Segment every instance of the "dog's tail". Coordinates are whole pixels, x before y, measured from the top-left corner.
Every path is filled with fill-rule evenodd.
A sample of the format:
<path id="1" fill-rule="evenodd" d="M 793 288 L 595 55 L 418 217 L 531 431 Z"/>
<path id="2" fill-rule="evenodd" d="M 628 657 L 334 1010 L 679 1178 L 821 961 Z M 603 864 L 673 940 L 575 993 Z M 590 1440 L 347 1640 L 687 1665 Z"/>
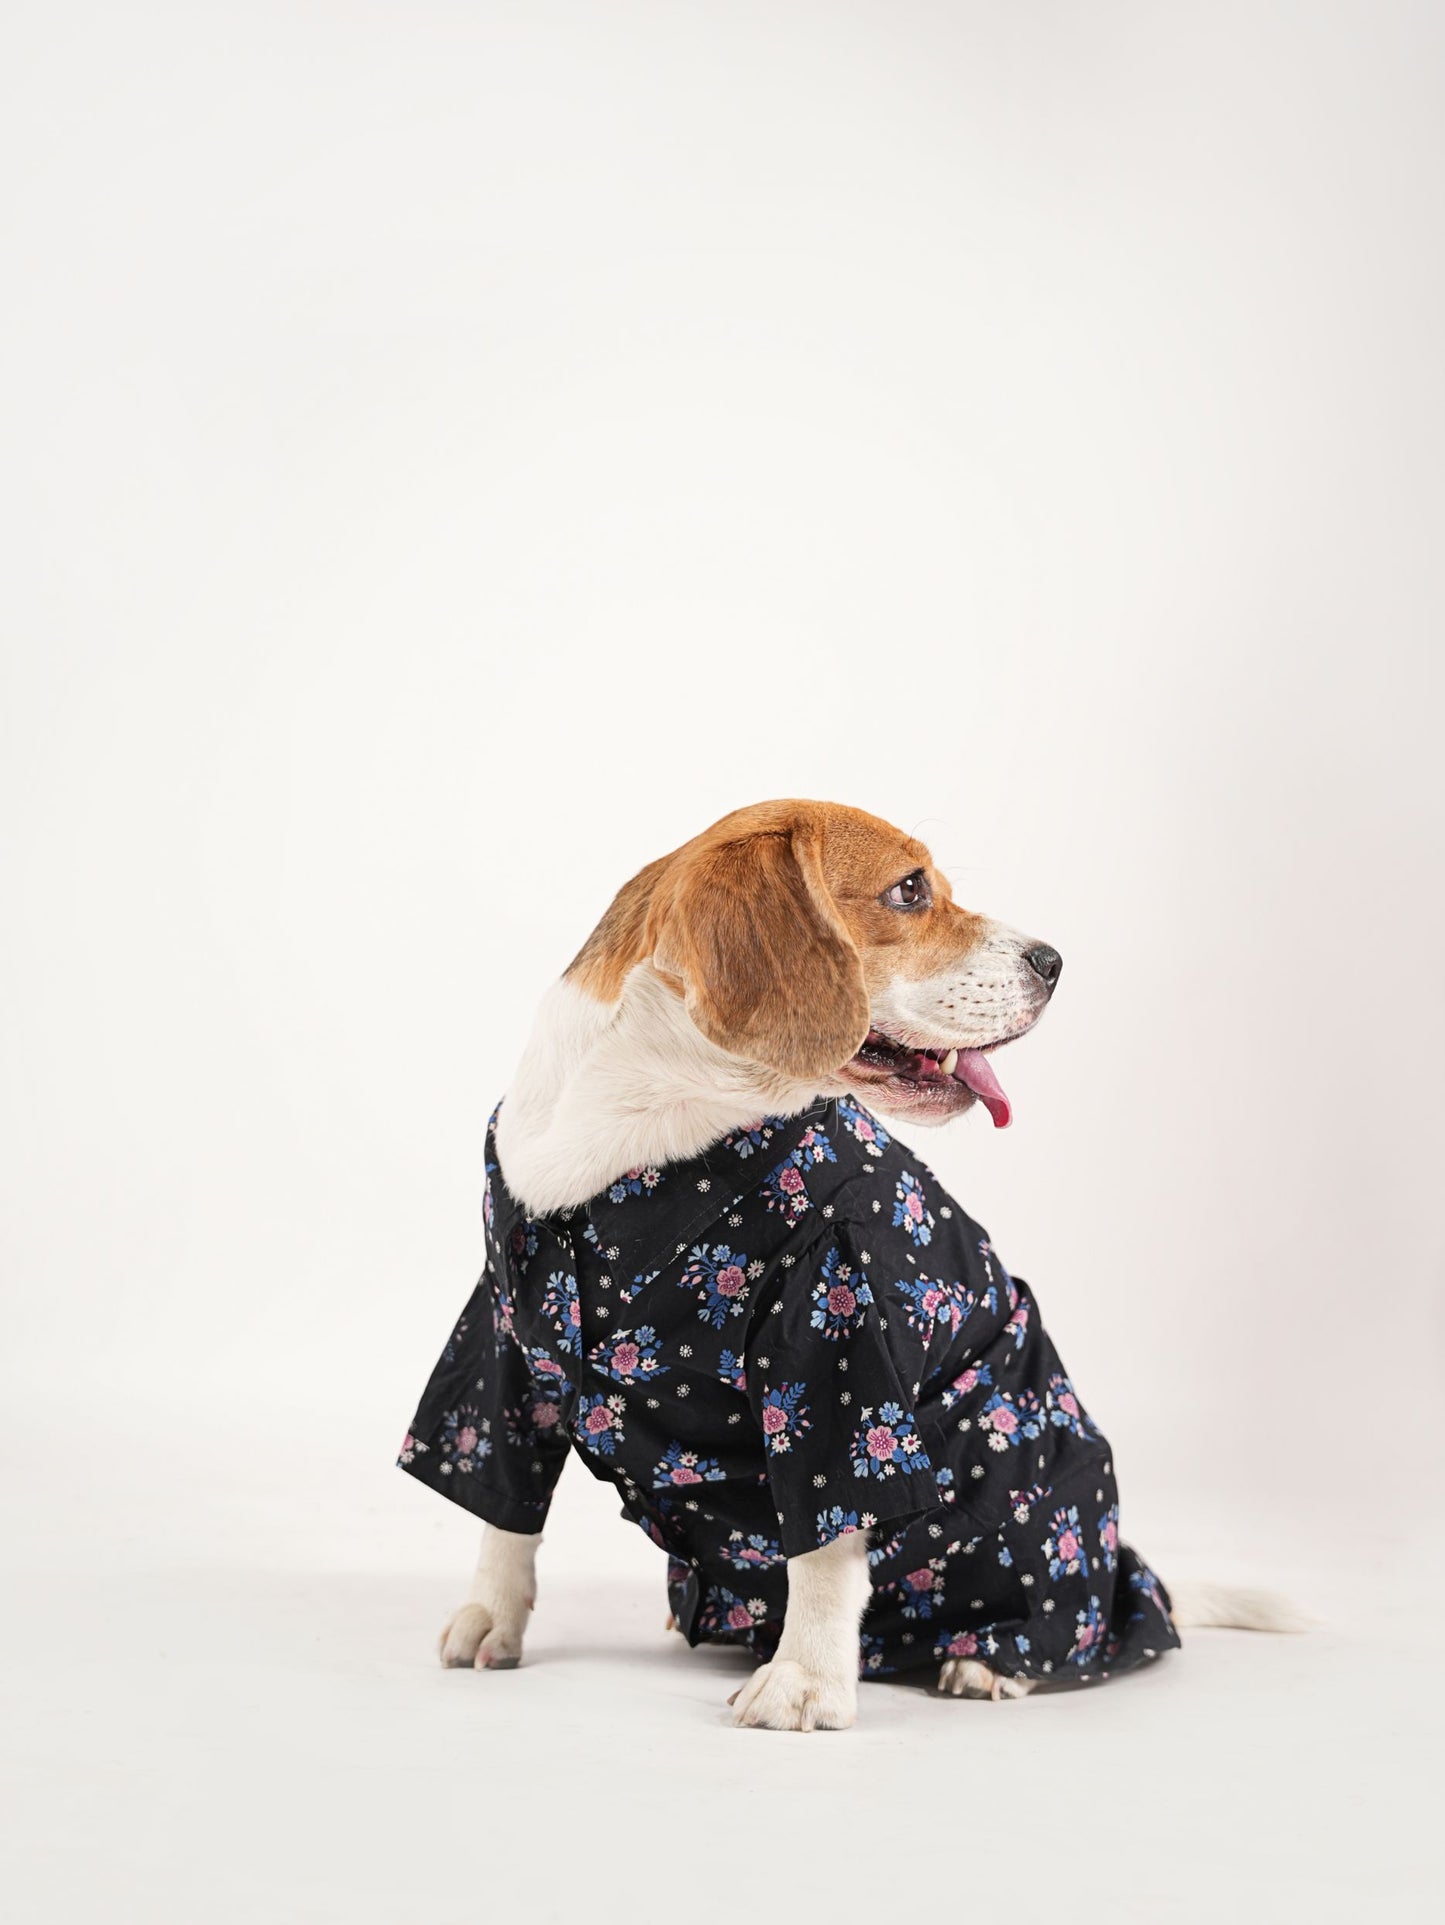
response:
<path id="1" fill-rule="evenodd" d="M 1290 1599 L 1267 1590 L 1186 1579 L 1168 1586 L 1174 1623 L 1181 1629 L 1224 1627 L 1276 1633 L 1301 1633 L 1311 1628 L 1317 1620 Z"/>

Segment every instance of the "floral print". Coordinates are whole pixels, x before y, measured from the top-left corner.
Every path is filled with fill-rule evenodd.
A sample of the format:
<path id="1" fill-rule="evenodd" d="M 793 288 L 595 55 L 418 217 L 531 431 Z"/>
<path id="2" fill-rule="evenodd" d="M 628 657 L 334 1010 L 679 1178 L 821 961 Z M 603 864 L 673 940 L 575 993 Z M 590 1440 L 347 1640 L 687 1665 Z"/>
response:
<path id="1" fill-rule="evenodd" d="M 563 1347 L 577 1357 L 581 1355 L 580 1331 L 581 1317 L 577 1278 L 569 1272 L 554 1271 L 549 1277 L 542 1301 L 542 1314 L 552 1323 L 562 1340 Z"/>
<path id="2" fill-rule="evenodd" d="M 824 1162 L 837 1163 L 836 1155 L 826 1135 L 819 1129 L 808 1129 L 797 1146 L 768 1176 L 760 1192 L 765 1208 L 781 1213 L 789 1223 L 798 1223 L 812 1207 L 803 1173 L 809 1166 Z"/>
<path id="3" fill-rule="evenodd" d="M 888 1149 L 892 1139 L 880 1121 L 852 1099 L 844 1096 L 837 1101 L 838 1116 L 847 1130 L 865 1151 L 873 1151 L 880 1155 Z"/>
<path id="4" fill-rule="evenodd" d="M 893 1220 L 894 1226 L 903 1228 L 916 1246 L 923 1246 L 931 1242 L 935 1218 L 927 1208 L 922 1186 L 912 1172 L 904 1169 L 898 1177 L 895 1194 Z"/>
<path id="5" fill-rule="evenodd" d="M 843 1262 L 836 1245 L 824 1257 L 813 1292 L 812 1326 L 829 1339 L 834 1340 L 860 1325 L 873 1301 L 867 1278 Z"/>
<path id="6" fill-rule="evenodd" d="M 765 1446 L 774 1455 L 788 1451 L 796 1440 L 811 1428 L 807 1408 L 802 1401 L 807 1384 L 783 1382 L 777 1389 L 765 1388 L 761 1408 L 761 1422 Z"/>
<path id="7" fill-rule="evenodd" d="M 660 1340 L 655 1329 L 644 1324 L 635 1331 L 621 1330 L 596 1345 L 589 1354 L 589 1360 L 595 1368 L 617 1381 L 629 1385 L 642 1381 L 649 1381 L 666 1374 L 668 1367 L 660 1360 Z"/>
<path id="8" fill-rule="evenodd" d="M 867 1410 L 853 1440 L 851 1459 L 855 1476 L 882 1478 L 929 1468 L 929 1459 L 912 1417 L 896 1402 L 882 1404 L 875 1416 Z"/>
<path id="9" fill-rule="evenodd" d="M 664 1554 L 670 1608 L 687 1639 L 736 1641 L 764 1660 L 776 1650 L 787 1601 L 787 1560 L 856 1532 L 869 1540 L 870 1599 L 859 1632 L 860 1676 L 879 1679 L 974 1655 L 1001 1672 L 1065 1682 L 1104 1677 L 1173 1647 L 1167 1592 L 1120 1536 L 1110 1449 L 1085 1410 L 1042 1323 L 1032 1290 L 1009 1274 L 983 1231 L 875 1117 L 850 1097 L 744 1126 L 687 1162 L 624 1171 L 587 1204 L 532 1219 L 508 1191 L 488 1133 L 486 1267 L 445 1346 L 399 1454 L 406 1472 L 504 1530 L 539 1532 L 565 1458 L 574 1449 L 617 1489 L 625 1510 Z"/>
<path id="10" fill-rule="evenodd" d="M 988 1447 L 996 1451 L 1003 1451 L 1039 1437 L 1043 1429 L 1043 1413 L 1037 1397 L 1032 1390 L 1025 1389 L 1016 1394 L 998 1389 L 984 1404 L 978 1418 L 979 1427 L 987 1433 Z"/>
<path id="11" fill-rule="evenodd" d="M 729 1244 L 712 1245 L 702 1244 L 694 1247 L 679 1280 L 679 1287 L 696 1290 L 701 1298 L 700 1319 L 720 1331 L 728 1318 L 744 1315 L 749 1295 L 747 1258 L 740 1250 L 735 1256 Z"/>
<path id="12" fill-rule="evenodd" d="M 675 1442 L 669 1445 L 662 1459 L 653 1469 L 652 1478 L 654 1488 L 667 1488 L 722 1480 L 724 1472 L 715 1458 L 704 1457 Z"/>
<path id="13" fill-rule="evenodd" d="M 578 1441 L 587 1449 L 598 1455 L 609 1457 L 614 1455 L 624 1435 L 623 1417 L 627 1407 L 625 1399 L 619 1395 L 584 1397 L 578 1398 Z"/>
<path id="14" fill-rule="evenodd" d="M 631 1168 L 608 1188 L 607 1195 L 611 1202 L 620 1203 L 628 1197 L 646 1194 L 655 1189 L 662 1179 L 662 1173 L 654 1168 Z"/>

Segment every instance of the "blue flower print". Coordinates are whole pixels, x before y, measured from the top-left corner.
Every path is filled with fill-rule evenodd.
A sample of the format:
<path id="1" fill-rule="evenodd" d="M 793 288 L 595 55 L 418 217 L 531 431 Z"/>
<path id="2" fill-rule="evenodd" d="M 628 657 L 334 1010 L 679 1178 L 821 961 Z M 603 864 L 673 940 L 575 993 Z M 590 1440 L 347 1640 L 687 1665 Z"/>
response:
<path id="1" fill-rule="evenodd" d="M 718 1378 L 740 1392 L 747 1392 L 744 1358 L 725 1348 L 721 1353 L 717 1366 Z"/>
<path id="2" fill-rule="evenodd" d="M 940 1393 L 944 1407 L 949 1408 L 980 1386 L 990 1386 L 993 1380 L 990 1366 L 986 1363 L 966 1366 Z"/>
<path id="3" fill-rule="evenodd" d="M 562 1420 L 561 1386 L 554 1379 L 545 1379 L 533 1382 L 523 1404 L 505 1411 L 506 1441 L 511 1448 L 522 1450 L 535 1450 L 542 1437 L 556 1431 Z"/>
<path id="4" fill-rule="evenodd" d="M 624 1419 L 626 1400 L 619 1394 L 578 1397 L 575 1434 L 584 1447 L 597 1455 L 610 1458 L 616 1454 L 618 1443 L 625 1438 Z"/>
<path id="5" fill-rule="evenodd" d="M 771 1141 L 778 1130 L 784 1126 L 786 1119 L 776 1116 L 766 1116 L 751 1124 L 746 1125 L 723 1138 L 724 1146 L 733 1149 L 740 1158 L 746 1159 Z"/>
<path id="6" fill-rule="evenodd" d="M 685 1448 L 680 1442 L 669 1443 L 661 1461 L 654 1466 L 652 1476 L 654 1489 L 664 1489 L 707 1482 L 721 1481 L 725 1474 L 717 1460 L 702 1456 Z"/>
<path id="7" fill-rule="evenodd" d="M 838 1113 L 846 1129 L 866 1150 L 881 1153 L 887 1150 L 892 1139 L 879 1120 L 852 1098 L 843 1097 L 838 1100 Z"/>
<path id="8" fill-rule="evenodd" d="M 649 1194 L 656 1189 L 662 1180 L 664 1173 L 653 1167 L 638 1167 L 627 1171 L 611 1185 L 607 1192 L 609 1200 L 614 1203 L 620 1203 L 630 1196 Z"/>
<path id="9" fill-rule="evenodd" d="M 1078 1575 L 1087 1568 L 1083 1531 L 1076 1506 L 1069 1506 L 1056 1511 L 1051 1521 L 1048 1535 L 1043 1544 L 1044 1555 L 1048 1558 L 1050 1576 L 1055 1582 L 1066 1576 Z"/>
<path id="10" fill-rule="evenodd" d="M 722 1557 L 734 1568 L 740 1570 L 772 1568 L 783 1561 L 783 1555 L 777 1539 L 763 1534 L 754 1533 L 746 1535 L 738 1530 L 733 1530 L 720 1548 Z"/>
<path id="11" fill-rule="evenodd" d="M 1061 1373 L 1054 1373 L 1049 1380 L 1045 1399 L 1050 1424 L 1067 1430 L 1075 1436 L 1086 1440 L 1097 1435 L 1095 1427 L 1082 1406 L 1069 1378 Z"/>
<path id="12" fill-rule="evenodd" d="M 1005 1324 L 1002 1334 L 1005 1338 L 1011 1337 L 1016 1351 L 1022 1349 L 1026 1337 L 1030 1316 L 1031 1306 L 1029 1300 L 1020 1298 L 1011 1283 L 1010 1288 L 1012 1299 L 1010 1320 Z"/>
<path id="13" fill-rule="evenodd" d="M 887 1647 L 882 1636 L 876 1633 L 862 1632 L 859 1642 L 859 1677 L 891 1676 L 897 1667 L 887 1662 Z"/>
<path id="14" fill-rule="evenodd" d="M 762 1598 L 743 1600 L 724 1586 L 712 1585 L 707 1588 L 698 1611 L 696 1627 L 699 1632 L 714 1635 L 731 1633 L 745 1637 L 767 1620 L 767 1606 Z"/>
<path id="15" fill-rule="evenodd" d="M 789 1223 L 797 1223 L 812 1207 L 802 1172 L 811 1165 L 826 1162 L 836 1163 L 837 1157 L 825 1133 L 821 1129 L 809 1128 L 787 1158 L 770 1173 L 760 1191 L 761 1198 L 767 1210 L 781 1213 Z"/>
<path id="16" fill-rule="evenodd" d="M 553 1272 L 548 1279 L 542 1302 L 543 1315 L 551 1321 L 561 1337 L 563 1348 L 579 1359 L 581 1354 L 581 1313 L 576 1275 L 566 1272 Z"/>
<path id="17" fill-rule="evenodd" d="M 811 1429 L 808 1407 L 801 1402 L 807 1386 L 804 1382 L 785 1382 L 776 1388 L 764 1387 L 761 1419 L 766 1448 L 774 1456 L 790 1451 L 794 1439 Z"/>
<path id="18" fill-rule="evenodd" d="M 1100 1551 L 1105 1569 L 1112 1572 L 1117 1568 L 1119 1539 L 1118 1532 L 1119 1511 L 1117 1504 L 1111 1504 L 1099 1519 L 1097 1527 Z"/>
<path id="19" fill-rule="evenodd" d="M 1043 1411 L 1034 1392 L 1024 1388 L 1016 1397 L 1005 1391 L 997 1391 L 986 1401 L 978 1418 L 979 1427 L 985 1431 L 989 1447 L 997 1452 L 1016 1447 L 1025 1439 L 1035 1439 L 1042 1434 L 1044 1423 Z"/>
<path id="20" fill-rule="evenodd" d="M 899 1598 L 903 1615 L 911 1619 L 930 1619 L 944 1595 L 946 1560 L 940 1557 L 931 1559 L 903 1576 L 894 1588 Z"/>
<path id="21" fill-rule="evenodd" d="M 835 1245 L 825 1256 L 812 1291 L 811 1325 L 829 1339 L 835 1340 L 861 1323 L 867 1306 L 874 1301 L 864 1272 L 854 1273 L 849 1265 L 843 1263 Z"/>
<path id="22" fill-rule="evenodd" d="M 960 1283 L 937 1281 L 921 1275 L 901 1278 L 896 1287 L 907 1303 L 906 1318 L 909 1326 L 928 1337 L 936 1325 L 948 1325 L 950 1339 L 956 1335 L 964 1320 L 968 1306 L 968 1293 Z"/>
<path id="23" fill-rule="evenodd" d="M 935 1218 L 927 1208 L 924 1192 L 917 1178 L 911 1172 L 904 1170 L 900 1175 L 896 1186 L 893 1219 L 894 1227 L 904 1228 L 916 1246 L 926 1245 L 931 1241 Z"/>
<path id="24" fill-rule="evenodd" d="M 816 1523 L 819 1547 L 823 1546 L 842 1536 L 871 1529 L 876 1522 L 874 1514 L 866 1511 L 860 1512 L 836 1505 L 818 1513 Z"/>
<path id="25" fill-rule="evenodd" d="M 491 1453 L 490 1420 L 481 1416 L 474 1407 L 464 1406 L 458 1409 L 444 1412 L 440 1442 L 443 1474 L 459 1471 L 470 1474 Z"/>
<path id="26" fill-rule="evenodd" d="M 743 1313 L 749 1294 L 749 1278 L 761 1273 L 761 1263 L 748 1267 L 745 1252 L 735 1253 L 725 1243 L 712 1246 L 701 1244 L 693 1248 L 679 1279 L 679 1286 L 699 1291 L 703 1303 L 698 1317 L 715 1329 L 722 1330 L 728 1315 L 738 1316 Z"/>
<path id="27" fill-rule="evenodd" d="M 534 1220 L 524 1218 L 514 1226 L 510 1236 L 510 1251 L 520 1271 L 524 1272 L 538 1249 L 539 1236 L 538 1224 Z"/>
<path id="28" fill-rule="evenodd" d="M 1151 1569 L 1141 1562 L 1138 1568 L 1131 1571 L 1128 1580 L 1130 1589 L 1143 1607 L 1135 1616 L 1147 1616 L 1147 1607 L 1151 1606 L 1161 1616 L 1167 1617 L 1167 1609 L 1159 1581 Z"/>
<path id="29" fill-rule="evenodd" d="M 931 1468 L 929 1458 L 912 1416 L 894 1401 L 880 1405 L 875 1418 L 867 1409 L 853 1440 L 851 1458 L 855 1477 L 891 1478 L 900 1471 L 906 1474 Z"/>
<path id="30" fill-rule="evenodd" d="M 561 1365 L 543 1347 L 535 1346 L 525 1353 L 527 1364 L 535 1383 L 553 1385 L 559 1397 L 571 1389 L 571 1385 Z"/>
<path id="31" fill-rule="evenodd" d="M 1077 1612 L 1075 1637 L 1066 1661 L 1081 1666 L 1088 1664 L 1095 1655 L 1097 1648 L 1101 1645 L 1106 1628 L 1106 1622 L 1097 1597 L 1091 1595 L 1087 1608 Z"/>
<path id="32" fill-rule="evenodd" d="M 589 1354 L 589 1363 L 618 1382 L 630 1385 L 667 1375 L 668 1368 L 659 1358 L 660 1340 L 656 1331 L 650 1326 L 641 1326 L 636 1331 L 620 1330 L 597 1344 Z"/>

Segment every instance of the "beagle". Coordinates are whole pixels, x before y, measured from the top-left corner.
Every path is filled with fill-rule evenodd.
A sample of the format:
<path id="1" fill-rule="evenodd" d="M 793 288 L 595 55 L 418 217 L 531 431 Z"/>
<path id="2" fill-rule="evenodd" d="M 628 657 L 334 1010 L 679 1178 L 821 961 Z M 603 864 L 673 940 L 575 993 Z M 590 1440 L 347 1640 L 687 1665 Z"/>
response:
<path id="1" fill-rule="evenodd" d="M 488 1140 L 488 1266 L 434 1373 L 401 1453 L 404 1467 L 486 1520 L 472 1593 L 441 1634 L 443 1663 L 505 1669 L 520 1661 L 545 1507 L 571 1451 L 620 1490 L 626 1510 L 668 1554 L 672 1616 L 691 1641 L 733 1639 L 764 1660 L 731 1702 L 736 1723 L 786 1729 L 838 1728 L 854 1722 L 858 1678 L 931 1670 L 950 1695 L 1018 1698 L 1040 1683 L 1086 1682 L 1164 1653 L 1189 1621 L 1293 1629 L 1288 1608 L 1260 1593 L 1167 1590 L 1118 1536 L 1111 1455 L 1044 1333 L 1033 1295 L 889 1126 L 937 1126 L 980 1105 L 999 1129 L 1012 1114 L 993 1056 L 1037 1023 L 1061 979 L 1057 950 L 957 903 L 923 843 L 858 808 L 782 799 L 738 810 L 628 881 L 546 999 Z"/>

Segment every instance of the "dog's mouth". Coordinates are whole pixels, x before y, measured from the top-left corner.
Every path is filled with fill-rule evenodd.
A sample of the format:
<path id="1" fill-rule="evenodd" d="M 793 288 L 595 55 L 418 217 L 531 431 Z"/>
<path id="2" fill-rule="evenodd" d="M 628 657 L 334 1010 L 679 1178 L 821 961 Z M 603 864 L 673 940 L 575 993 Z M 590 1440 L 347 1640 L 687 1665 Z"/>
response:
<path id="1" fill-rule="evenodd" d="M 870 1083 L 885 1082 L 901 1096 L 932 1108 L 961 1109 L 977 1098 L 987 1109 L 996 1128 L 1006 1128 L 1013 1118 L 1010 1101 L 987 1058 L 990 1053 L 1015 1040 L 1022 1030 L 979 1048 L 918 1049 L 893 1038 L 877 1028 L 870 1028 L 867 1038 L 846 1067 Z"/>

